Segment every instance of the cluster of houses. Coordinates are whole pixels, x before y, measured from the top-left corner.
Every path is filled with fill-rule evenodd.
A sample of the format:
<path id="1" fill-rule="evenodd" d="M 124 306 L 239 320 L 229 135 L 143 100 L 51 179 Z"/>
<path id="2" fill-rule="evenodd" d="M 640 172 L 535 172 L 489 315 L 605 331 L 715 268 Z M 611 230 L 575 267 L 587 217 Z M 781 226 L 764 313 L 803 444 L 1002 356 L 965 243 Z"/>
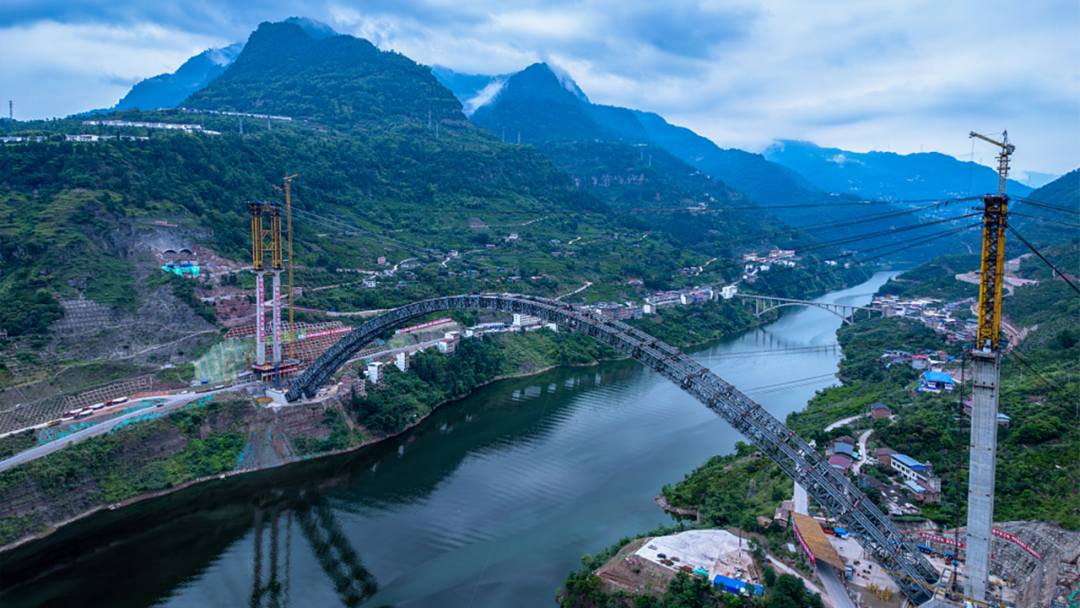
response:
<path id="1" fill-rule="evenodd" d="M 887 468 L 897 475 L 904 491 L 916 502 L 925 503 L 940 503 L 941 479 L 933 474 L 932 464 L 920 462 L 911 457 L 888 448 L 880 448 L 875 451 L 873 460 L 867 458 L 865 463 L 879 465 Z M 834 438 L 825 451 L 830 466 L 844 472 L 851 470 L 853 465 L 860 457 L 855 438 L 846 435 Z M 879 403 L 872 405 L 873 418 L 889 417 L 892 410 L 887 406 Z M 886 486 L 876 479 L 866 476 L 861 483 L 884 490 Z"/>
<path id="2" fill-rule="evenodd" d="M 444 332 L 443 337 L 430 340 L 396 350 L 378 353 L 365 360 L 366 366 L 365 378 L 374 385 L 382 383 L 386 366 L 393 365 L 403 372 L 408 371 L 410 358 L 417 353 L 436 347 L 440 353 L 449 355 L 454 353 L 461 338 L 461 332 L 457 330 Z M 447 318 L 444 322 L 450 322 Z"/>
<path id="3" fill-rule="evenodd" d="M 230 116 L 247 117 L 284 122 L 291 122 L 293 119 L 287 116 L 267 115 L 265 114 L 223 111 L 185 108 L 178 108 L 182 113 L 208 114 Z"/>
<path id="4" fill-rule="evenodd" d="M 943 351 L 921 349 L 915 353 L 897 350 L 886 350 L 880 358 L 887 368 L 894 365 L 908 365 L 918 371 L 922 371 L 916 391 L 922 393 L 933 393 L 952 392 L 956 382 L 944 368 L 955 359 Z"/>
<path id="5" fill-rule="evenodd" d="M 778 249 L 769 251 L 765 256 L 757 253 L 747 253 L 743 255 L 744 270 L 743 279 L 750 283 L 754 283 L 758 274 L 771 271 L 774 266 L 791 268 L 796 266 L 801 259 L 795 255 L 795 250 L 782 250 Z"/>

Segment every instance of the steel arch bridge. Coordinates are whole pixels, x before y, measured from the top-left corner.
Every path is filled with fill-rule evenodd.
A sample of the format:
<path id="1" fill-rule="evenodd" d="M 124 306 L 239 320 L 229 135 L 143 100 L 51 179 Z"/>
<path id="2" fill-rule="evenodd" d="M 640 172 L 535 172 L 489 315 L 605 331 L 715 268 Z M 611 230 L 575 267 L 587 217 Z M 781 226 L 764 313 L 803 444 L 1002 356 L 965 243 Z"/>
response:
<path id="1" fill-rule="evenodd" d="M 435 312 L 463 309 L 480 309 L 534 316 L 595 339 L 622 352 L 662 375 L 711 409 L 753 443 L 857 538 L 862 547 L 882 566 L 893 573 L 893 579 L 915 605 L 932 600 L 933 593 L 927 587 L 938 582 L 939 574 L 910 541 L 849 480 L 785 425 L 730 384 L 676 349 L 640 330 L 618 321 L 602 320 L 575 310 L 567 304 L 543 298 L 510 294 L 481 294 L 445 297 L 417 302 L 394 309 L 365 322 L 329 349 L 292 383 L 286 395 L 289 402 L 315 395 L 318 389 L 363 346 L 385 332 L 407 321 Z"/>
<path id="2" fill-rule="evenodd" d="M 763 296 L 748 294 L 737 294 L 734 296 L 746 300 L 753 300 L 755 309 L 752 314 L 759 319 L 763 314 L 781 307 L 790 306 L 806 306 L 820 308 L 840 317 L 844 324 L 852 325 L 855 311 L 865 311 L 869 314 L 880 311 L 875 308 L 792 299 L 769 296 Z"/>

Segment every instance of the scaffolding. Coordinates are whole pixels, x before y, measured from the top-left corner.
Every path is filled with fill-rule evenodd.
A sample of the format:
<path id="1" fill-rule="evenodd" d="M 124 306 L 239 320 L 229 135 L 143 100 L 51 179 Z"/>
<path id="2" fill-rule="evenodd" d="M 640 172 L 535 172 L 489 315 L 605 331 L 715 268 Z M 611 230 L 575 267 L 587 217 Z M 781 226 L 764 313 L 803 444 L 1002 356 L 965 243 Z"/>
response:
<path id="1" fill-rule="evenodd" d="M 281 223 L 281 207 L 279 203 L 252 201 L 248 203 L 251 217 L 252 255 L 252 269 L 256 277 L 256 321 L 255 356 L 251 368 L 262 379 L 272 374 L 276 384 L 280 382 L 281 375 L 297 371 L 298 362 L 292 359 L 286 360 L 282 359 L 281 275 L 284 270 Z M 268 275 L 271 280 L 271 325 L 268 332 L 266 324 L 266 303 L 265 280 Z M 271 345 L 271 357 L 267 358 L 267 343 L 269 337 Z"/>

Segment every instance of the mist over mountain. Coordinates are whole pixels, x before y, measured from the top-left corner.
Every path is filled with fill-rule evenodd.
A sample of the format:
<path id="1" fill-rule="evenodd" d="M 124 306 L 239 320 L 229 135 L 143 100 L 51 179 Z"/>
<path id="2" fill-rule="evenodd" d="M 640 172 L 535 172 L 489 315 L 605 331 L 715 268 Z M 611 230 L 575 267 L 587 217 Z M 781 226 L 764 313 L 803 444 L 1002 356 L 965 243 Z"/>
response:
<path id="1" fill-rule="evenodd" d="M 140 81 L 112 108 L 93 110 L 87 113 L 101 113 L 139 108 L 143 109 L 170 108 L 176 106 L 193 93 L 203 88 L 223 73 L 241 52 L 244 46 L 243 42 L 234 44 L 221 48 L 212 48 L 190 58 L 174 72 L 162 74 Z"/>
<path id="2" fill-rule="evenodd" d="M 791 168 L 803 175 L 818 188 L 829 192 L 854 194 L 866 199 L 887 200 L 911 200 L 967 196 L 996 192 L 998 188 L 998 175 L 995 169 L 935 152 L 918 153 L 905 155 L 889 152 L 856 153 L 835 148 L 822 148 L 810 142 L 779 140 L 764 153 L 765 158 Z M 1030 187 L 1010 179 L 1006 190 L 1013 194 L 1025 195 L 1033 191 Z M 980 151 L 980 156 L 993 158 L 990 152 Z"/>
<path id="3" fill-rule="evenodd" d="M 501 91 L 510 75 L 501 75 L 493 76 L 460 74 L 449 68 L 442 66 L 436 65 L 431 68 L 433 74 L 441 84 L 451 91 L 463 105 L 463 110 L 466 116 L 470 116 L 481 106 L 488 104 Z"/>
<path id="4" fill-rule="evenodd" d="M 588 98 L 569 77 L 560 77 L 547 63 L 536 63 L 509 77 L 499 91 L 494 94 L 489 102 L 478 107 L 470 118 L 473 123 L 489 129 L 507 141 L 530 144 L 548 141 L 562 141 L 599 138 L 608 139 L 613 135 L 590 117 Z"/>

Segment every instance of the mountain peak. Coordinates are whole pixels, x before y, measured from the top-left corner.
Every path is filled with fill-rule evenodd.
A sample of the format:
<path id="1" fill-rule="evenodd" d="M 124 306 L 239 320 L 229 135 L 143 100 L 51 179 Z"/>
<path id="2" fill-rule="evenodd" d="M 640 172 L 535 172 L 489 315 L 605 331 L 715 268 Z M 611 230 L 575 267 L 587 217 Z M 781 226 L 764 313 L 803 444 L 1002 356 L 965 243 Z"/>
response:
<path id="1" fill-rule="evenodd" d="M 201 109 L 274 114 L 306 119 L 332 126 L 365 126 L 427 120 L 426 118 L 462 120 L 461 106 L 449 91 L 439 85 L 430 70 L 397 53 L 381 51 L 369 41 L 348 35 L 336 35 L 329 27 L 310 20 L 295 18 L 283 22 L 263 23 L 251 34 L 243 51 L 223 74 L 203 89 L 191 95 L 182 105 Z"/>
<path id="2" fill-rule="evenodd" d="M 567 71 L 558 66 L 542 62 L 532 64 L 513 77 L 521 77 L 524 81 L 539 84 L 550 85 L 552 81 L 571 94 L 583 103 L 590 103 L 588 98 L 572 78 Z"/>
<path id="3" fill-rule="evenodd" d="M 297 25 L 310 37 L 315 40 L 320 40 L 339 35 L 332 27 L 324 23 L 304 17 L 290 17 L 281 23 L 288 23 Z"/>

